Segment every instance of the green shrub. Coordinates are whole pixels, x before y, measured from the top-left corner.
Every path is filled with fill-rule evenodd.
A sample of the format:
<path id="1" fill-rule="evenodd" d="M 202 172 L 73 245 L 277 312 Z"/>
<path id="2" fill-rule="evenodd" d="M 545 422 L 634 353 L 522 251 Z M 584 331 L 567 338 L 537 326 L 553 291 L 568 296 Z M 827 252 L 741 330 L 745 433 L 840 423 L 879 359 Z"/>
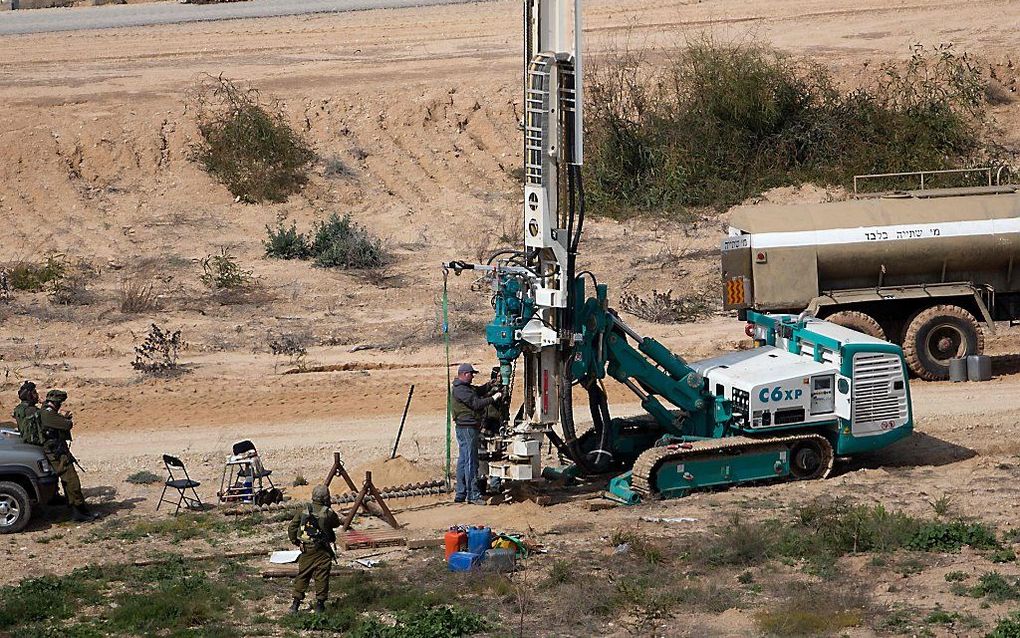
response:
<path id="1" fill-rule="evenodd" d="M 49 256 L 44 263 L 20 262 L 11 265 L 6 272 L 10 287 L 16 290 L 32 292 L 39 292 L 43 290 L 49 285 L 58 281 L 66 275 L 67 265 L 64 260 L 56 256 Z"/>
<path id="2" fill-rule="evenodd" d="M 996 626 L 991 632 L 987 634 L 986 638 L 1020 638 L 1020 614 L 1015 613 L 1006 618 L 1000 619 Z"/>
<path id="3" fill-rule="evenodd" d="M 589 204 L 596 213 L 611 215 L 650 210 L 680 211 L 692 206 L 725 207 L 770 188 L 809 181 L 849 185 L 854 174 L 957 167 L 978 155 L 984 85 L 977 66 L 945 44 L 929 51 L 917 46 L 906 65 L 883 64 L 871 84 L 846 93 L 839 89 L 828 71 L 810 63 L 800 63 L 761 43 L 726 45 L 703 41 L 691 43 L 665 61 L 648 61 L 627 53 L 614 59 L 597 59 L 588 65 L 585 169 Z"/>
<path id="4" fill-rule="evenodd" d="M 251 286 L 254 282 L 253 272 L 240 267 L 236 257 L 230 254 L 229 249 L 222 247 L 219 254 L 208 255 L 200 261 L 203 271 L 200 279 L 207 287 L 218 290 L 232 290 Z"/>
<path id="5" fill-rule="evenodd" d="M 982 575 L 976 585 L 967 590 L 968 595 L 977 598 L 987 597 L 994 602 L 1001 602 L 1020 599 L 1020 578 L 1009 580 L 997 572 L 989 572 Z"/>
<path id="6" fill-rule="evenodd" d="M 326 221 L 316 223 L 311 244 L 311 249 L 316 265 L 323 267 L 334 267 L 348 269 L 360 269 L 380 267 L 388 261 L 388 256 L 382 245 L 382 241 L 369 233 L 366 229 L 354 222 L 350 214 L 346 214 L 342 217 L 334 213 Z"/>
<path id="7" fill-rule="evenodd" d="M 316 265 L 322 267 L 349 269 L 368 269 L 382 267 L 391 260 L 380 239 L 373 236 L 366 229 L 355 222 L 349 212 L 342 217 L 334 212 L 329 218 L 314 225 L 310 238 L 299 232 L 293 222 L 288 229 L 280 220 L 275 230 L 267 225 L 267 239 L 263 242 L 268 258 L 293 259 L 313 258 Z"/>
<path id="8" fill-rule="evenodd" d="M 908 544 L 908 548 L 924 551 L 947 552 L 958 552 L 962 546 L 967 545 L 977 549 L 995 549 L 999 547 L 994 531 L 984 524 L 979 522 L 969 523 L 961 521 L 954 521 L 947 523 L 933 521 L 924 524 L 916 532 Z"/>
<path id="9" fill-rule="evenodd" d="M 283 202 L 292 194 L 298 192 L 307 181 L 309 168 L 316 156 L 308 144 L 288 123 L 279 104 L 264 104 L 257 89 L 243 87 L 221 76 L 201 83 L 194 93 L 194 100 L 198 108 L 198 127 L 203 140 L 196 148 L 196 157 L 208 172 L 226 186 L 234 196 L 245 202 Z"/>
<path id="10" fill-rule="evenodd" d="M 140 484 L 144 485 L 156 483 L 164 481 L 161 477 L 150 471 L 146 470 L 142 470 L 131 474 L 125 480 L 126 482 L 134 484 Z"/>
<path id="11" fill-rule="evenodd" d="M 278 220 L 276 230 L 266 224 L 267 238 L 263 243 L 267 257 L 282 259 L 301 259 L 309 257 L 311 253 L 311 248 L 305 235 L 297 232 L 296 223 L 292 222 L 289 228 L 284 226 L 283 221 Z"/>

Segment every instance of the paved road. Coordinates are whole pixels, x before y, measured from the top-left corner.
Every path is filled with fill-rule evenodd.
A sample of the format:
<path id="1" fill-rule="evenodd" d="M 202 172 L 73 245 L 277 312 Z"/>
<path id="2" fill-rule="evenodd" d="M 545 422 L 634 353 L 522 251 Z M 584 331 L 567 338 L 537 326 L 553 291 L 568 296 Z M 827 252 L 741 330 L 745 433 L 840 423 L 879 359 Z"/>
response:
<path id="1" fill-rule="evenodd" d="M 5 35 L 142 26 L 191 22 L 353 11 L 370 9 L 466 3 L 472 0 L 248 0 L 250 1 L 203 5 L 180 4 L 176 2 L 160 2 L 130 5 L 112 5 L 96 7 L 64 8 L 7 11 L 0 9 L 0 35 Z"/>

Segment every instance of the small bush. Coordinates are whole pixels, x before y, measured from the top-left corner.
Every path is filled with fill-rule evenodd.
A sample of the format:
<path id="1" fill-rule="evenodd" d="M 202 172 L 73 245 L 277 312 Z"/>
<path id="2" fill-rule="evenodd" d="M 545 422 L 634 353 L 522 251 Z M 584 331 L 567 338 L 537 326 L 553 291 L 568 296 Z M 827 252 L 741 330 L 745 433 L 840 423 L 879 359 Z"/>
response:
<path id="1" fill-rule="evenodd" d="M 208 255 L 200 261 L 204 273 L 200 277 L 203 284 L 210 288 L 217 290 L 233 290 L 250 287 L 254 284 L 253 271 L 242 268 L 239 264 L 236 257 L 230 254 L 229 249 L 222 247 L 219 254 Z"/>
<path id="2" fill-rule="evenodd" d="M 986 638 L 1020 638 L 1020 614 L 1015 613 L 1006 618 L 1000 619 L 996 626 L 991 632 L 987 634 Z"/>
<path id="3" fill-rule="evenodd" d="M 774 556 L 774 540 L 776 531 L 772 525 L 757 523 L 749 523 L 735 515 L 727 525 L 721 528 L 716 536 L 703 545 L 700 555 L 703 561 L 712 566 L 748 566 L 760 563 Z"/>
<path id="4" fill-rule="evenodd" d="M 707 315 L 712 311 L 708 300 L 712 298 L 709 294 L 697 294 L 681 297 L 673 297 L 673 290 L 662 292 L 653 290 L 649 296 L 644 297 L 628 292 L 622 292 L 620 299 L 620 309 L 640 318 L 653 323 L 671 323 L 688 322 Z"/>
<path id="5" fill-rule="evenodd" d="M 989 572 L 980 576 L 978 583 L 967 590 L 968 595 L 977 598 L 987 597 L 994 602 L 1004 602 L 1010 600 L 1020 600 L 1020 578 L 1009 580 L 997 572 Z"/>
<path id="6" fill-rule="evenodd" d="M 289 228 L 283 225 L 283 220 L 278 220 L 276 229 L 266 225 L 267 238 L 263 243 L 267 257 L 281 259 L 303 259 L 311 256 L 311 249 L 308 240 L 304 234 L 297 232 L 296 223 L 292 222 Z"/>
<path id="7" fill-rule="evenodd" d="M 269 353 L 277 357 L 286 357 L 289 364 L 303 368 L 307 354 L 307 346 L 312 342 L 313 338 L 311 334 L 306 332 L 296 333 L 283 333 L 275 334 L 270 332 L 267 337 Z"/>
<path id="8" fill-rule="evenodd" d="M 307 480 L 302 473 L 297 473 L 292 482 L 293 487 L 305 486 L 309 484 Z"/>
<path id="9" fill-rule="evenodd" d="M 75 273 L 52 281 L 47 286 L 47 295 L 51 303 L 59 305 L 68 305 L 78 306 L 92 304 L 96 297 L 87 287 L 87 282 L 92 278 L 85 273 Z"/>
<path id="10" fill-rule="evenodd" d="M 937 515 L 942 516 L 946 516 L 951 511 L 953 504 L 951 496 L 948 494 L 943 494 L 943 495 L 929 502 L 929 504 Z"/>
<path id="11" fill-rule="evenodd" d="M 350 269 L 364 269 L 381 267 L 387 263 L 388 257 L 381 240 L 371 235 L 366 229 L 354 222 L 350 214 L 346 214 L 342 217 L 334 213 L 326 221 L 317 223 L 314 230 L 311 246 L 311 250 L 317 266 Z"/>
<path id="12" fill-rule="evenodd" d="M 955 570 L 946 573 L 944 577 L 946 582 L 960 582 L 966 580 L 968 576 L 967 576 L 966 572 Z"/>
<path id="13" fill-rule="evenodd" d="M 120 311 L 126 314 L 138 314 L 158 310 L 160 306 L 160 296 L 155 282 L 151 279 L 144 276 L 136 276 L 124 280 L 121 285 L 120 296 Z"/>
<path id="14" fill-rule="evenodd" d="M 167 376 L 175 374 L 181 371 L 178 361 L 179 351 L 186 345 L 182 337 L 181 330 L 172 331 L 160 327 L 153 322 L 142 344 L 135 347 L 135 358 L 131 364 L 134 369 L 146 374 L 158 376 Z"/>
<path id="15" fill-rule="evenodd" d="M 546 584 L 550 585 L 563 584 L 573 581 L 575 577 L 575 572 L 570 561 L 560 559 L 553 562 L 546 580 Z"/>
<path id="16" fill-rule="evenodd" d="M 326 177 L 339 178 L 351 177 L 355 174 L 353 169 L 346 164 L 340 156 L 336 155 L 332 155 L 324 161 L 324 174 Z"/>
<path id="17" fill-rule="evenodd" d="M 49 256 L 44 263 L 19 262 L 8 267 L 8 278 L 10 286 L 15 290 L 30 292 L 41 292 L 49 285 L 59 280 L 65 276 L 67 269 L 67 263 L 58 256 Z"/>
<path id="18" fill-rule="evenodd" d="M 993 551 L 988 557 L 989 560 L 994 563 L 1004 563 L 1017 561 L 1017 556 L 1013 549 L 1006 548 Z"/>
<path id="19" fill-rule="evenodd" d="M 124 480 L 129 483 L 146 485 L 164 481 L 161 477 L 148 470 L 143 470 L 131 474 Z"/>
<path id="20" fill-rule="evenodd" d="M 334 213 L 329 218 L 314 225 L 310 238 L 297 231 L 296 224 L 286 227 L 281 220 L 275 229 L 267 225 L 267 238 L 263 243 L 268 257 L 282 259 L 313 258 L 316 266 L 347 269 L 373 269 L 386 265 L 391 258 L 383 245 L 382 240 L 370 234 L 366 229 L 355 222 L 349 213 L 342 216 Z"/>
<path id="21" fill-rule="evenodd" d="M 302 188 L 307 181 L 309 167 L 315 156 L 309 145 L 288 123 L 279 103 L 265 104 L 257 89 L 243 87 L 221 76 L 203 81 L 194 92 L 193 98 L 198 110 L 198 125 L 203 141 L 195 149 L 197 158 L 209 173 L 226 186 L 235 197 L 244 202 L 282 202 Z"/>
<path id="22" fill-rule="evenodd" d="M 909 548 L 923 551 L 952 552 L 959 551 L 962 546 L 967 545 L 977 549 L 998 549 L 999 545 L 994 532 L 985 524 L 976 522 L 970 523 L 959 521 L 954 521 L 949 523 L 933 522 L 926 523 L 919 528 L 908 544 Z"/>

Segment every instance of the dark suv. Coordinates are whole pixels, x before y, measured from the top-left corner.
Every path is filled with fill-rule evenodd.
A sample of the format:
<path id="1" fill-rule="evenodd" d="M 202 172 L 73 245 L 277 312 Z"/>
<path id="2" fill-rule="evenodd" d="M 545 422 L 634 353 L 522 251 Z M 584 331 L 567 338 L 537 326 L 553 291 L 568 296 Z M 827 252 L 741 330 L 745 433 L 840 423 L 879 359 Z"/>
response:
<path id="1" fill-rule="evenodd" d="M 17 431 L 0 426 L 0 534 L 15 533 L 24 529 L 30 520 L 33 508 L 41 504 L 48 504 L 53 498 L 57 488 L 58 479 L 40 447 L 24 443 Z"/>

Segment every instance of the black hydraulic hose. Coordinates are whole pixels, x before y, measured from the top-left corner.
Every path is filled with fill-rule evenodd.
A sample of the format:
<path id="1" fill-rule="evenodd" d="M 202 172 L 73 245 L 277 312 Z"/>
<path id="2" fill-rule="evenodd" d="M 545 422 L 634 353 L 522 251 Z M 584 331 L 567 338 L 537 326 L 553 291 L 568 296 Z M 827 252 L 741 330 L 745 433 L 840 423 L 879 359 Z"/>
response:
<path id="1" fill-rule="evenodd" d="M 566 374 L 560 374 L 560 420 L 564 435 L 564 443 L 568 457 L 581 468 L 582 472 L 588 474 L 592 473 L 592 469 L 588 463 L 578 441 L 574 424 L 573 413 L 572 395 L 571 391 L 572 385 Z M 569 364 L 564 363 L 564 368 Z"/>
<path id="2" fill-rule="evenodd" d="M 485 265 L 491 265 L 494 260 L 498 257 L 502 255 L 509 254 L 516 256 L 523 255 L 523 251 L 512 249 L 504 249 L 497 251 L 490 255 Z"/>
<path id="3" fill-rule="evenodd" d="M 572 240 L 572 244 L 569 248 L 569 252 L 576 253 L 579 246 L 585 214 L 585 200 L 583 182 L 580 165 L 572 165 L 571 167 L 576 173 L 575 179 L 577 195 L 577 223 L 575 235 Z"/>

